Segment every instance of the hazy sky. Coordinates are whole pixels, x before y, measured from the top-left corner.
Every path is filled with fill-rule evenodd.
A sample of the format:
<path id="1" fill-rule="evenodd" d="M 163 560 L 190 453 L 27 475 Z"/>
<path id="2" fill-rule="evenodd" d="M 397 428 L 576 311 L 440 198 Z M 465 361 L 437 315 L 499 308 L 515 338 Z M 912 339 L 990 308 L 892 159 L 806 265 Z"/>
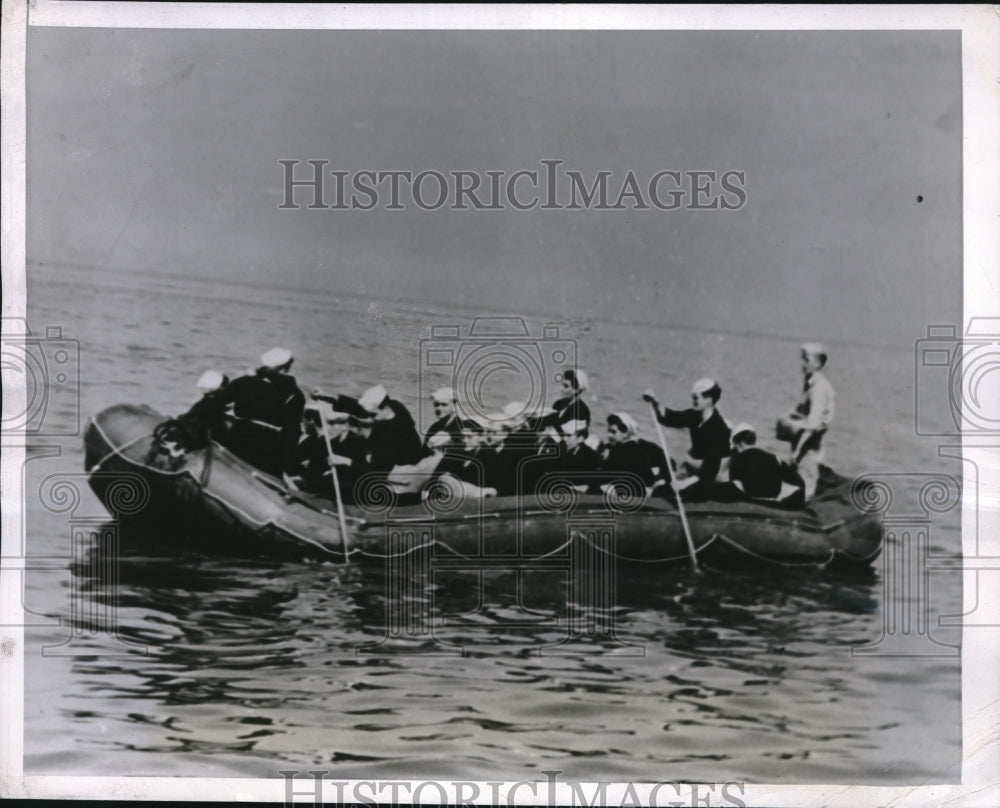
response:
<path id="1" fill-rule="evenodd" d="M 958 321 L 961 277 L 961 85 L 959 32 L 345 32 L 35 29 L 28 36 L 28 260 L 283 284 L 585 317 L 591 316 L 908 346 L 931 323 Z M 280 210 L 284 178 L 279 159 L 325 159 L 337 170 L 537 170 L 541 159 L 557 159 L 588 177 L 609 170 L 616 190 L 629 169 L 644 180 L 661 170 L 745 170 L 747 202 L 740 210 L 496 211 Z"/>

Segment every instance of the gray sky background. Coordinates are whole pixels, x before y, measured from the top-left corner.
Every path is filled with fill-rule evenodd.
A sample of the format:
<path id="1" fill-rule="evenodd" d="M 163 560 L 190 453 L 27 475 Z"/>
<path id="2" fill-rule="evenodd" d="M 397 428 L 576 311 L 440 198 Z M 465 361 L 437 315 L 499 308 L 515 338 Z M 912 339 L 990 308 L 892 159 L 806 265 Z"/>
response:
<path id="1" fill-rule="evenodd" d="M 28 35 L 28 258 L 35 261 L 266 283 L 562 315 L 620 319 L 890 345 L 911 345 L 930 323 L 959 321 L 961 297 L 961 85 L 959 32 L 344 32 L 34 29 Z M 560 159 L 586 176 L 608 169 L 615 189 L 630 168 L 642 180 L 661 170 L 745 170 L 747 203 L 740 211 L 408 211 L 278 210 L 284 191 L 280 159 L 327 159 L 333 169 L 514 171 L 539 168 L 540 159 Z"/>

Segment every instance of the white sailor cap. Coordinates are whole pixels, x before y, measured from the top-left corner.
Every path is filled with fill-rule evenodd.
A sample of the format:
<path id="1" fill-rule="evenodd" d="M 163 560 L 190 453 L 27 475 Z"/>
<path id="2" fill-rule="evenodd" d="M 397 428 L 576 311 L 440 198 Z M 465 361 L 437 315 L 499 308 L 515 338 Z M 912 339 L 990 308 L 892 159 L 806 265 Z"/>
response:
<path id="1" fill-rule="evenodd" d="M 804 355 L 811 356 L 821 355 L 825 357 L 826 353 L 825 347 L 821 343 L 815 342 L 809 342 L 801 344 L 801 350 Z"/>
<path id="2" fill-rule="evenodd" d="M 486 430 L 499 431 L 509 428 L 510 424 L 508 416 L 502 412 L 494 412 L 486 414 L 484 418 Z"/>
<path id="3" fill-rule="evenodd" d="M 744 422 L 734 427 L 731 431 L 731 435 L 733 440 L 742 434 L 748 433 L 756 437 L 756 431 L 754 427 L 748 423 Z"/>
<path id="4" fill-rule="evenodd" d="M 511 401 L 502 408 L 503 414 L 512 427 L 526 422 L 526 411 L 528 406 L 525 402 L 517 401 Z"/>
<path id="5" fill-rule="evenodd" d="M 628 413 L 623 411 L 613 412 L 611 417 L 617 418 L 626 428 L 631 433 L 635 433 L 638 427 L 636 420 Z"/>
<path id="6" fill-rule="evenodd" d="M 711 378 L 706 377 L 700 379 L 695 382 L 692 388 L 693 393 L 704 395 L 714 388 L 718 388 L 717 382 Z"/>
<path id="7" fill-rule="evenodd" d="M 261 355 L 260 360 L 261 366 L 272 369 L 278 368 L 283 366 L 292 360 L 292 355 L 290 351 L 284 348 L 275 347 L 270 349 Z"/>
<path id="8" fill-rule="evenodd" d="M 587 430 L 587 422 L 583 420 L 571 420 L 561 424 L 561 430 L 564 435 L 570 436 L 574 436 L 582 432 Z"/>
<path id="9" fill-rule="evenodd" d="M 432 400 L 437 403 L 449 404 L 455 402 L 455 396 L 453 388 L 449 387 L 443 387 L 434 391 L 431 396 Z"/>
<path id="10" fill-rule="evenodd" d="M 366 390 L 358 400 L 359 405 L 369 413 L 374 413 L 378 411 L 383 401 L 387 398 L 388 394 L 386 388 L 381 385 L 376 385 Z"/>
<path id="11" fill-rule="evenodd" d="M 197 388 L 205 393 L 211 392 L 216 390 L 222 386 L 224 380 L 224 376 L 221 372 L 214 370 L 207 370 L 199 378 L 197 382 Z"/>

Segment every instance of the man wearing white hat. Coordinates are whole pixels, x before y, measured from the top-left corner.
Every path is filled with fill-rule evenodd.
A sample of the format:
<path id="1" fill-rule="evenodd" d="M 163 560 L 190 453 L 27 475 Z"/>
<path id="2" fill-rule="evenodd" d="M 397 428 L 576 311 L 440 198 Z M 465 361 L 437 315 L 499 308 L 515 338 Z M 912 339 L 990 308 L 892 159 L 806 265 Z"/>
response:
<path id="1" fill-rule="evenodd" d="M 232 404 L 235 419 L 229 435 L 230 448 L 250 463 L 267 472 L 282 475 L 289 486 L 295 487 L 291 477 L 296 473 L 298 448 L 305 398 L 289 371 L 294 360 L 290 351 L 283 348 L 272 348 L 263 354 L 255 374 L 238 378 L 227 387 L 226 400 Z"/>
<path id="2" fill-rule="evenodd" d="M 560 453 L 561 474 L 572 484 L 585 491 L 594 481 L 594 475 L 600 466 L 601 458 L 597 451 L 590 447 L 586 442 L 589 435 L 589 429 L 585 421 L 566 421 L 560 426 L 563 437 L 563 449 Z"/>
<path id="3" fill-rule="evenodd" d="M 371 460 L 372 471 L 387 472 L 396 466 L 413 465 L 427 455 L 412 416 L 405 405 L 389 396 L 385 386 L 375 385 L 365 391 L 358 400 L 358 406 L 374 420 L 367 442 L 367 447 Z"/>
<path id="4" fill-rule="evenodd" d="M 210 370 L 204 372 L 195 384 L 202 395 L 185 413 L 160 425 L 154 433 L 157 442 L 164 444 L 172 442 L 180 454 L 187 450 L 204 448 L 211 440 L 222 441 L 226 434 L 226 413 L 227 409 L 226 390 L 230 379 L 218 371 Z"/>
<path id="5" fill-rule="evenodd" d="M 348 503 L 353 502 L 353 495 L 356 482 L 367 469 L 364 441 L 349 429 L 350 413 L 336 410 L 327 401 L 315 401 L 306 408 L 307 435 L 300 443 L 300 475 L 307 490 L 329 498 L 334 497 L 331 463 L 337 472 L 342 501 Z M 325 433 L 329 438 L 329 445 L 325 443 L 324 431 L 321 418 L 327 423 Z"/>
<path id="6" fill-rule="evenodd" d="M 835 393 L 833 387 L 822 371 L 827 361 L 827 354 L 823 346 L 817 343 L 806 343 L 801 346 L 801 366 L 803 377 L 803 392 L 795 414 L 789 419 L 794 426 L 802 430 L 793 436 L 791 459 L 805 483 L 805 495 L 807 500 L 814 496 L 820 473 L 820 466 L 824 459 L 822 441 L 833 419 Z"/>
<path id="7" fill-rule="evenodd" d="M 458 450 L 463 446 L 463 434 L 474 426 L 459 417 L 456 408 L 456 401 L 454 390 L 450 387 L 444 387 L 434 391 L 431 397 L 432 405 L 436 419 L 428 429 L 425 436 L 424 445 L 431 449 L 448 454 Z"/>
<path id="8" fill-rule="evenodd" d="M 558 428 L 560 424 L 572 421 L 582 421 L 590 428 L 591 414 L 588 406 L 581 398 L 582 394 L 588 389 L 589 381 L 587 374 L 583 371 L 572 368 L 568 368 L 561 372 L 561 388 L 562 396 L 552 404 L 552 413 L 543 417 L 540 428 L 551 426 Z"/>
<path id="9" fill-rule="evenodd" d="M 667 427 L 688 429 L 691 441 L 691 448 L 681 464 L 681 471 L 673 485 L 678 489 L 687 491 L 686 498 L 697 499 L 706 497 L 719 472 L 723 459 L 730 455 L 730 428 L 716 407 L 721 395 L 721 389 L 714 379 L 704 378 L 695 382 L 692 389 L 692 407 L 684 410 L 661 409 L 654 394 L 647 390 L 642 398 L 653 405 L 658 422 Z"/>
<path id="10" fill-rule="evenodd" d="M 199 378 L 196 385 L 202 396 L 180 419 L 189 423 L 193 428 L 205 430 L 209 439 L 219 440 L 226 434 L 226 414 L 227 408 L 226 391 L 231 381 L 227 376 L 217 370 L 207 370 Z"/>

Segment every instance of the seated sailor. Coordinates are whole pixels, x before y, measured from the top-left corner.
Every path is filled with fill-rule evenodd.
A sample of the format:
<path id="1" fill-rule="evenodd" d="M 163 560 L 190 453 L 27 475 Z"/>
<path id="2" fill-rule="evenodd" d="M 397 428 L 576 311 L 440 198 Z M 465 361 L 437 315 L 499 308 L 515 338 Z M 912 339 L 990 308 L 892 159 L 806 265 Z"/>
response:
<path id="1" fill-rule="evenodd" d="M 454 390 L 448 386 L 437 390 L 431 396 L 434 413 L 436 419 L 427 430 L 424 442 L 425 447 L 447 454 L 462 448 L 464 440 L 464 432 L 471 428 L 471 424 L 460 418 L 456 410 L 456 401 Z"/>
<path id="2" fill-rule="evenodd" d="M 443 479 L 458 482 L 465 496 L 495 496 L 497 492 L 496 488 L 489 486 L 486 477 L 490 451 L 486 445 L 486 419 L 477 419 L 472 422 L 474 426 L 463 433 L 463 448 L 444 457 L 437 468 L 437 475 Z"/>
<path id="3" fill-rule="evenodd" d="M 427 455 L 412 416 L 405 405 L 389 396 L 385 386 L 377 385 L 368 389 L 357 401 L 359 407 L 373 419 L 366 445 L 370 459 L 370 470 L 378 472 L 387 472 L 396 466 L 415 464 Z"/>
<path id="4" fill-rule="evenodd" d="M 334 497 L 331 463 L 336 471 L 342 502 L 353 503 L 354 486 L 367 469 L 364 441 L 350 429 L 350 413 L 335 411 L 327 402 L 313 402 L 306 410 L 306 435 L 300 442 L 300 476 L 304 490 L 330 498 Z M 325 419 L 325 431 L 320 419 Z"/>
<path id="5" fill-rule="evenodd" d="M 260 364 L 253 376 L 242 376 L 232 381 L 225 390 L 224 399 L 232 408 L 234 419 L 227 438 L 227 445 L 248 462 L 269 473 L 282 474 L 288 484 L 297 464 L 297 450 L 306 398 L 289 372 L 294 359 L 288 349 L 274 348 L 261 355 Z"/>
<path id="6" fill-rule="evenodd" d="M 732 454 L 729 461 L 729 482 L 716 484 L 712 489 L 711 498 L 723 501 L 734 501 L 744 499 L 762 500 L 790 508 L 801 508 L 804 504 L 804 483 L 792 466 L 781 462 L 777 456 L 756 446 L 756 432 L 753 426 L 742 422 L 732 430 Z"/>
<path id="7" fill-rule="evenodd" d="M 675 490 L 686 491 L 686 499 L 696 499 L 705 497 L 719 473 L 722 461 L 730 454 L 730 429 L 716 407 L 721 395 L 721 388 L 713 379 L 703 378 L 694 383 L 692 390 L 692 407 L 685 410 L 661 409 L 654 394 L 647 390 L 643 395 L 643 399 L 652 404 L 658 421 L 667 427 L 688 429 L 692 447 L 683 460 L 672 484 Z"/>
<path id="8" fill-rule="evenodd" d="M 227 406 L 225 391 L 230 379 L 218 371 L 210 370 L 204 372 L 197 381 L 197 387 L 202 395 L 186 412 L 174 419 L 168 420 L 159 425 L 154 432 L 154 447 L 159 453 L 171 455 L 175 458 L 181 458 L 186 451 L 204 448 L 213 440 L 222 441 L 227 433 Z"/>
<path id="9" fill-rule="evenodd" d="M 551 412 L 541 418 L 539 425 L 541 429 L 550 426 L 557 427 L 561 424 L 571 421 L 582 421 L 590 428 L 591 414 L 588 405 L 582 400 L 581 396 L 588 388 L 589 379 L 584 371 L 569 368 L 564 370 L 561 375 L 561 397 L 553 403 Z"/>
<path id="10" fill-rule="evenodd" d="M 587 442 L 589 431 L 585 421 L 566 421 L 560 426 L 563 439 L 562 450 L 559 456 L 559 473 L 569 482 L 583 492 L 594 483 L 602 458 Z"/>
<path id="11" fill-rule="evenodd" d="M 622 480 L 627 490 L 631 488 L 626 481 L 637 477 L 649 494 L 657 480 L 657 476 L 653 471 L 647 451 L 637 441 L 637 425 L 633 417 L 625 412 L 614 412 L 607 417 L 607 439 L 600 452 L 601 460 L 599 469 L 602 478 L 601 487 L 613 484 L 616 478 Z"/>
<path id="12" fill-rule="evenodd" d="M 502 412 L 488 414 L 483 422 L 483 431 L 480 448 L 478 454 L 483 466 L 483 487 L 495 489 L 499 496 L 513 495 L 517 493 L 517 468 L 520 455 L 516 449 L 508 444 L 508 439 L 511 432 L 511 422 L 506 414 Z"/>

